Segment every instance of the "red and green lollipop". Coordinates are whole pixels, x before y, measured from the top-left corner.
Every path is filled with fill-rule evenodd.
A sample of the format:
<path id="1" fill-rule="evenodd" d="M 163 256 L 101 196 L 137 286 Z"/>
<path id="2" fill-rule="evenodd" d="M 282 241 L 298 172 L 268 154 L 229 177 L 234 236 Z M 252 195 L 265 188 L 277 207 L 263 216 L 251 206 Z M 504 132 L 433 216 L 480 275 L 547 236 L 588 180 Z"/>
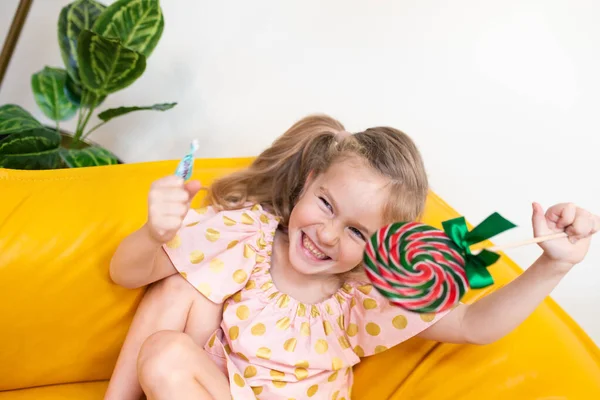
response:
<path id="1" fill-rule="evenodd" d="M 461 217 L 443 223 L 443 231 L 425 224 L 415 222 L 395 223 L 383 227 L 370 238 L 364 253 L 364 259 L 367 275 L 377 290 L 393 304 L 413 312 L 426 313 L 435 313 L 447 310 L 458 304 L 460 300 L 469 288 L 481 288 L 493 284 L 493 280 L 487 268 L 496 262 L 499 257 L 497 253 L 485 249 L 477 253 L 471 251 L 470 246 L 490 238 L 515 226 L 496 212 L 471 231 L 468 231 L 465 219 Z"/>

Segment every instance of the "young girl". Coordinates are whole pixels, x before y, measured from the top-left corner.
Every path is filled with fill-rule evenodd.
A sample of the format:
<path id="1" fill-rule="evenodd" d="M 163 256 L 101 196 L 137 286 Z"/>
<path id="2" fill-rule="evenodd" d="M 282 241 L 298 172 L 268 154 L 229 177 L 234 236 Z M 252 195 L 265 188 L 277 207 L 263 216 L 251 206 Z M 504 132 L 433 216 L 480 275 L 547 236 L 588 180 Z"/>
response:
<path id="1" fill-rule="evenodd" d="M 414 314 L 390 305 L 366 280 L 361 263 L 366 240 L 379 228 L 394 221 L 418 220 L 423 210 L 428 190 L 426 174 L 418 149 L 404 133 L 391 128 L 374 128 L 350 135 L 339 122 L 325 116 L 311 116 L 296 123 L 248 168 L 216 181 L 209 190 L 209 207 L 189 210 L 190 200 L 200 188 L 200 183 L 171 176 L 156 181 L 150 190 L 148 222 L 125 239 L 115 253 L 110 269 L 112 279 L 118 284 L 131 289 L 153 283 L 141 303 L 123 347 L 106 395 L 106 399 L 139 399 L 143 391 L 149 399 L 350 399 L 353 379 L 352 367 L 365 357 L 387 349 L 416 335 L 438 341 L 485 344 L 503 337 L 526 318 L 588 250 L 591 235 L 600 228 L 600 219 L 571 204 L 558 204 L 545 212 L 535 203 L 533 209 L 533 229 L 536 236 L 565 230 L 570 238 L 540 243 L 544 254 L 516 280 L 472 305 L 462 304 L 451 311 L 435 315 Z"/>

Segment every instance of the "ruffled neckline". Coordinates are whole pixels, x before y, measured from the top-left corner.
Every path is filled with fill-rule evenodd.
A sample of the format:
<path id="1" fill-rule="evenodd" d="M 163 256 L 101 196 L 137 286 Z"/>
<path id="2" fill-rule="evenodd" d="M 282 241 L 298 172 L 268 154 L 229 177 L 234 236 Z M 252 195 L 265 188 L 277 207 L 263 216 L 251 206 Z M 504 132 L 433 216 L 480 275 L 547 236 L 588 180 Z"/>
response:
<path id="1" fill-rule="evenodd" d="M 271 266 L 274 240 L 279 224 L 280 218 L 268 212 L 259 204 L 248 206 L 251 211 L 256 211 L 269 216 L 269 221 L 259 217 L 261 229 L 265 235 L 260 237 L 255 249 L 258 255 L 256 265 L 244 290 L 257 291 L 260 299 L 265 303 L 275 302 L 281 308 L 294 308 L 298 317 L 307 316 L 318 317 L 322 314 L 335 315 L 345 308 L 343 304 L 356 302 L 352 294 L 355 290 L 359 290 L 365 294 L 369 294 L 373 288 L 371 284 L 355 281 L 346 281 L 331 295 L 318 302 L 310 303 L 301 301 L 291 295 L 280 290 L 276 286 L 271 273 Z M 261 237 L 266 237 L 264 245 L 260 245 Z M 266 223 L 274 220 L 277 224 Z M 240 210 L 242 213 L 248 209 Z M 339 312 L 334 312 L 337 307 Z"/>

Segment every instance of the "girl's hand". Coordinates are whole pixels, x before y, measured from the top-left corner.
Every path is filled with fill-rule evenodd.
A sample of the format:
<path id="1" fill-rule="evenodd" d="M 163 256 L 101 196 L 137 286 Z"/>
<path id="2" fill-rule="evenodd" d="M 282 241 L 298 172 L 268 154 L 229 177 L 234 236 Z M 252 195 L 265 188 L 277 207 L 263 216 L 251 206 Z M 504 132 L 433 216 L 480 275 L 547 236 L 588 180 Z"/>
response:
<path id="1" fill-rule="evenodd" d="M 544 213 L 543 208 L 537 203 L 533 203 L 533 209 L 532 224 L 535 237 L 543 236 L 555 233 L 566 232 L 569 237 L 545 241 L 538 244 L 543 250 L 546 258 L 557 263 L 557 267 L 563 272 L 567 272 L 576 264 L 583 260 L 589 248 L 592 235 L 600 230 L 600 218 L 581 208 L 571 203 L 563 203 L 552 206 Z"/>
<path id="2" fill-rule="evenodd" d="M 200 182 L 196 181 L 190 181 L 185 184 L 182 178 L 175 176 L 167 176 L 152 183 L 148 198 L 148 220 L 145 226 L 148 228 L 150 236 L 159 243 L 163 244 L 173 239 L 180 228 L 185 217 L 190 207 L 190 201 L 201 188 Z"/>

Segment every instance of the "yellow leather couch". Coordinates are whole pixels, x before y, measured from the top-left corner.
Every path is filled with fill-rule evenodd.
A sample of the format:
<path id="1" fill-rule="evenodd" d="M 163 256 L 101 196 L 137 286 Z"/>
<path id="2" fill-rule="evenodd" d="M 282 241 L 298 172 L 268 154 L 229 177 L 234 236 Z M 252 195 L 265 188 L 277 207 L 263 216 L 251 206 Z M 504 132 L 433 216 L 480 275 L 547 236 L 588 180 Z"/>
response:
<path id="1" fill-rule="evenodd" d="M 145 221 L 147 191 L 152 180 L 174 172 L 176 161 L 169 161 L 94 168 L 47 171 L 26 171 L 0 170 L 0 400 L 101 399 L 121 345 L 143 290 L 127 290 L 111 283 L 108 273 L 109 260 L 119 241 Z M 357 368 L 353 399 L 371 400 L 386 399 L 478 400 L 509 399 L 600 399 L 600 351 L 576 324 L 552 301 L 548 298 L 522 326 L 502 340 L 487 346 L 441 344 L 417 339 L 410 340 L 389 351 L 366 359 Z M 251 159 L 217 159 L 196 161 L 195 176 L 207 184 L 216 177 L 248 164 Z M 427 208 L 426 222 L 439 227 L 442 220 L 456 217 L 457 213 L 432 192 Z M 505 257 L 491 269 L 498 286 L 516 277 L 521 271 L 512 261 Z M 494 288 L 469 293 L 468 302 Z"/>

